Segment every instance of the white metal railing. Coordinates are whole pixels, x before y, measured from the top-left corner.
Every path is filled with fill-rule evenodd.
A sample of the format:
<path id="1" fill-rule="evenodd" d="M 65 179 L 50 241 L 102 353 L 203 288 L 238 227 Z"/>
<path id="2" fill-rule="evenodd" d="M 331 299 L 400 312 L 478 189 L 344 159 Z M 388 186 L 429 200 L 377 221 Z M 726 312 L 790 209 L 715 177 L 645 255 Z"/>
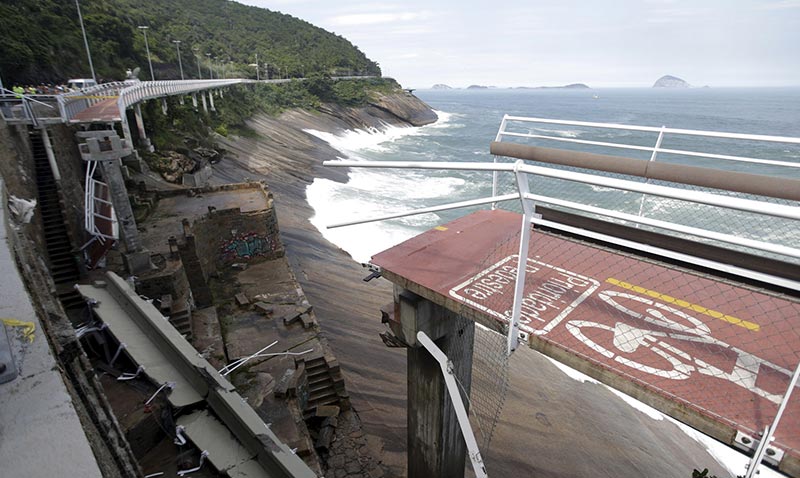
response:
<path id="1" fill-rule="evenodd" d="M 112 82 L 96 85 L 79 90 L 66 93 L 57 96 L 60 114 L 63 122 L 69 122 L 80 112 L 99 102 L 112 98 L 118 97 L 121 91 L 133 83 L 129 81 L 127 82 Z"/>
<path id="2" fill-rule="evenodd" d="M 115 240 L 119 239 L 119 227 L 115 211 L 111 202 L 108 197 L 108 186 L 104 183 L 93 178 L 99 161 L 90 161 L 87 166 L 87 170 L 85 180 L 85 197 L 84 226 L 85 230 L 103 242 L 108 239 Z M 111 235 L 101 231 L 97 224 L 97 219 L 101 219 L 110 223 L 112 227 Z M 105 209 L 110 213 L 107 215 L 102 213 L 100 209 Z"/>
<path id="3" fill-rule="evenodd" d="M 505 115 L 502 120 L 495 140 L 499 142 L 508 137 L 536 139 L 600 147 L 650 152 L 650 161 L 656 161 L 658 154 L 664 154 L 742 162 L 756 164 L 781 166 L 793 168 L 800 168 L 800 162 L 783 161 L 734 155 L 719 154 L 661 147 L 662 142 L 667 135 L 704 137 L 735 140 L 792 144 L 800 145 L 800 138 L 780 136 L 748 134 L 709 131 L 699 130 L 644 126 L 565 120 L 531 117 L 524 117 Z M 520 123 L 529 123 L 627 131 L 633 131 L 658 134 L 653 147 L 614 142 L 587 140 L 569 137 L 509 131 L 509 127 Z"/>

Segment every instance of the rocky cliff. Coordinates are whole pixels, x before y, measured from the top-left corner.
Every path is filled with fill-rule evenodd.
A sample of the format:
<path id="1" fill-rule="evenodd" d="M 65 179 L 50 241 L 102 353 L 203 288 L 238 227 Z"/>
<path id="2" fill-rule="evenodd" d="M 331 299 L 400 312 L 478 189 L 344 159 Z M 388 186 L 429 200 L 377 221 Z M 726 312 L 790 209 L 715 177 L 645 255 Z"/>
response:
<path id="1" fill-rule="evenodd" d="M 379 94 L 369 101 L 369 106 L 375 108 L 382 110 L 414 126 L 423 126 L 437 121 L 438 117 L 434 111 L 425 103 L 415 96 L 406 92 L 388 94 Z"/>

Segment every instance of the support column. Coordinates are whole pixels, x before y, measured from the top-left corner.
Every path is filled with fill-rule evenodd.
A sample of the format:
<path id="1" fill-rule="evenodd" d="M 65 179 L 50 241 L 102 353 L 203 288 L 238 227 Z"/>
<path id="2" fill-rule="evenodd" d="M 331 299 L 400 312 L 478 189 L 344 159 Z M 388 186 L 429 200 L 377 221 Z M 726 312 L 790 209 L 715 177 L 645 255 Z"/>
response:
<path id="1" fill-rule="evenodd" d="M 197 96 L 196 93 L 192 93 L 192 100 L 193 106 L 196 110 L 198 106 Z"/>
<path id="2" fill-rule="evenodd" d="M 204 111 L 204 112 L 208 113 L 208 108 L 205 94 L 201 92 L 200 94 Z"/>
<path id="3" fill-rule="evenodd" d="M 147 137 L 146 132 L 144 126 L 143 119 L 141 111 L 140 104 L 137 103 L 134 107 L 135 119 L 139 135 L 140 141 L 140 145 L 150 151 L 151 153 L 154 149 L 150 141 Z"/>
<path id="4" fill-rule="evenodd" d="M 453 363 L 455 377 L 468 395 L 470 389 L 474 332 L 474 323 L 407 291 L 397 289 L 396 296 L 402 328 L 402 338 L 409 346 L 407 354 L 408 408 L 407 414 L 408 452 L 408 478 L 440 477 L 463 478 L 465 470 L 466 447 L 454 408 L 444 380 L 439 363 L 416 341 L 416 332 L 420 330 L 425 332 Z"/>
<path id="5" fill-rule="evenodd" d="M 161 102 L 162 113 L 166 116 L 168 113 L 168 104 L 166 98 L 167 97 L 162 97 Z"/>
<path id="6" fill-rule="evenodd" d="M 214 103 L 213 94 L 213 92 L 209 90 L 208 95 L 210 106 L 211 111 L 216 111 Z"/>

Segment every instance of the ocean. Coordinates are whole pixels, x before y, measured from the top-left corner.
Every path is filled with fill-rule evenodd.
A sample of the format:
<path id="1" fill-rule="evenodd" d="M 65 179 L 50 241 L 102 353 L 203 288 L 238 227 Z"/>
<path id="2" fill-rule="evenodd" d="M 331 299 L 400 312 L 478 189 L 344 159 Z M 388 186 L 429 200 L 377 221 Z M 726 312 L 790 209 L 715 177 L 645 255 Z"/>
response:
<path id="1" fill-rule="evenodd" d="M 339 135 L 309 130 L 339 151 L 342 159 L 380 161 L 419 161 L 492 162 L 489 146 L 496 136 L 503 114 L 545 118 L 781 136 L 800 137 L 800 88 L 743 88 L 657 89 L 639 89 L 543 90 L 501 89 L 475 90 L 417 90 L 414 94 L 431 106 L 439 116 L 439 122 L 419 128 L 386 126 L 382 129 L 351 131 Z M 327 239 L 346 251 L 358 262 L 367 262 L 371 256 L 421 232 L 465 214 L 474 209 L 464 209 L 328 230 L 330 224 L 434 205 L 489 196 L 491 192 L 491 173 L 466 171 L 392 170 L 353 168 L 346 184 L 318 178 L 307 189 L 307 197 L 316 214 L 311 221 Z M 667 136 L 662 147 L 789 161 L 800 164 L 800 145 Z M 653 146 L 657 135 L 625 131 L 597 130 L 567 126 L 536 124 L 524 131 L 560 137 Z M 762 174 L 800 178 L 800 168 L 786 168 L 721 160 L 661 155 L 658 160 Z M 648 159 L 651 153 L 642 151 L 603 150 L 579 145 L 580 150 Z M 788 228 L 770 239 L 795 246 L 800 240 L 796 228 Z M 545 146 L 572 148 L 576 145 L 539 143 Z M 629 207 L 638 208 L 638 196 Z M 667 204 L 661 203 L 653 206 L 663 209 Z M 609 196 L 609 201 L 617 201 L 617 196 Z"/>

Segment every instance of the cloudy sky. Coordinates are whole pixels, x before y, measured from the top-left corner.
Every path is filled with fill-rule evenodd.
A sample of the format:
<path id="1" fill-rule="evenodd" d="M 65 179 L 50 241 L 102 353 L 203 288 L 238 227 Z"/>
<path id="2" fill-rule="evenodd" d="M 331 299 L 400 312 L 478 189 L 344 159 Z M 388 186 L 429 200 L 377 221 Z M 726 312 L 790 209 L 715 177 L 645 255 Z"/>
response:
<path id="1" fill-rule="evenodd" d="M 771 86 L 800 85 L 800 0 L 426 0 L 380 1 L 338 0 L 238 0 L 246 3 L 284 12 L 346 37 L 380 65 L 385 75 L 394 77 L 406 87 L 429 87 L 438 82 L 460 87 L 475 84 L 503 86 L 538 86 L 582 82 L 594 86 L 650 86 L 659 77 L 668 73 L 682 78 L 694 85 L 731 86 Z"/>

